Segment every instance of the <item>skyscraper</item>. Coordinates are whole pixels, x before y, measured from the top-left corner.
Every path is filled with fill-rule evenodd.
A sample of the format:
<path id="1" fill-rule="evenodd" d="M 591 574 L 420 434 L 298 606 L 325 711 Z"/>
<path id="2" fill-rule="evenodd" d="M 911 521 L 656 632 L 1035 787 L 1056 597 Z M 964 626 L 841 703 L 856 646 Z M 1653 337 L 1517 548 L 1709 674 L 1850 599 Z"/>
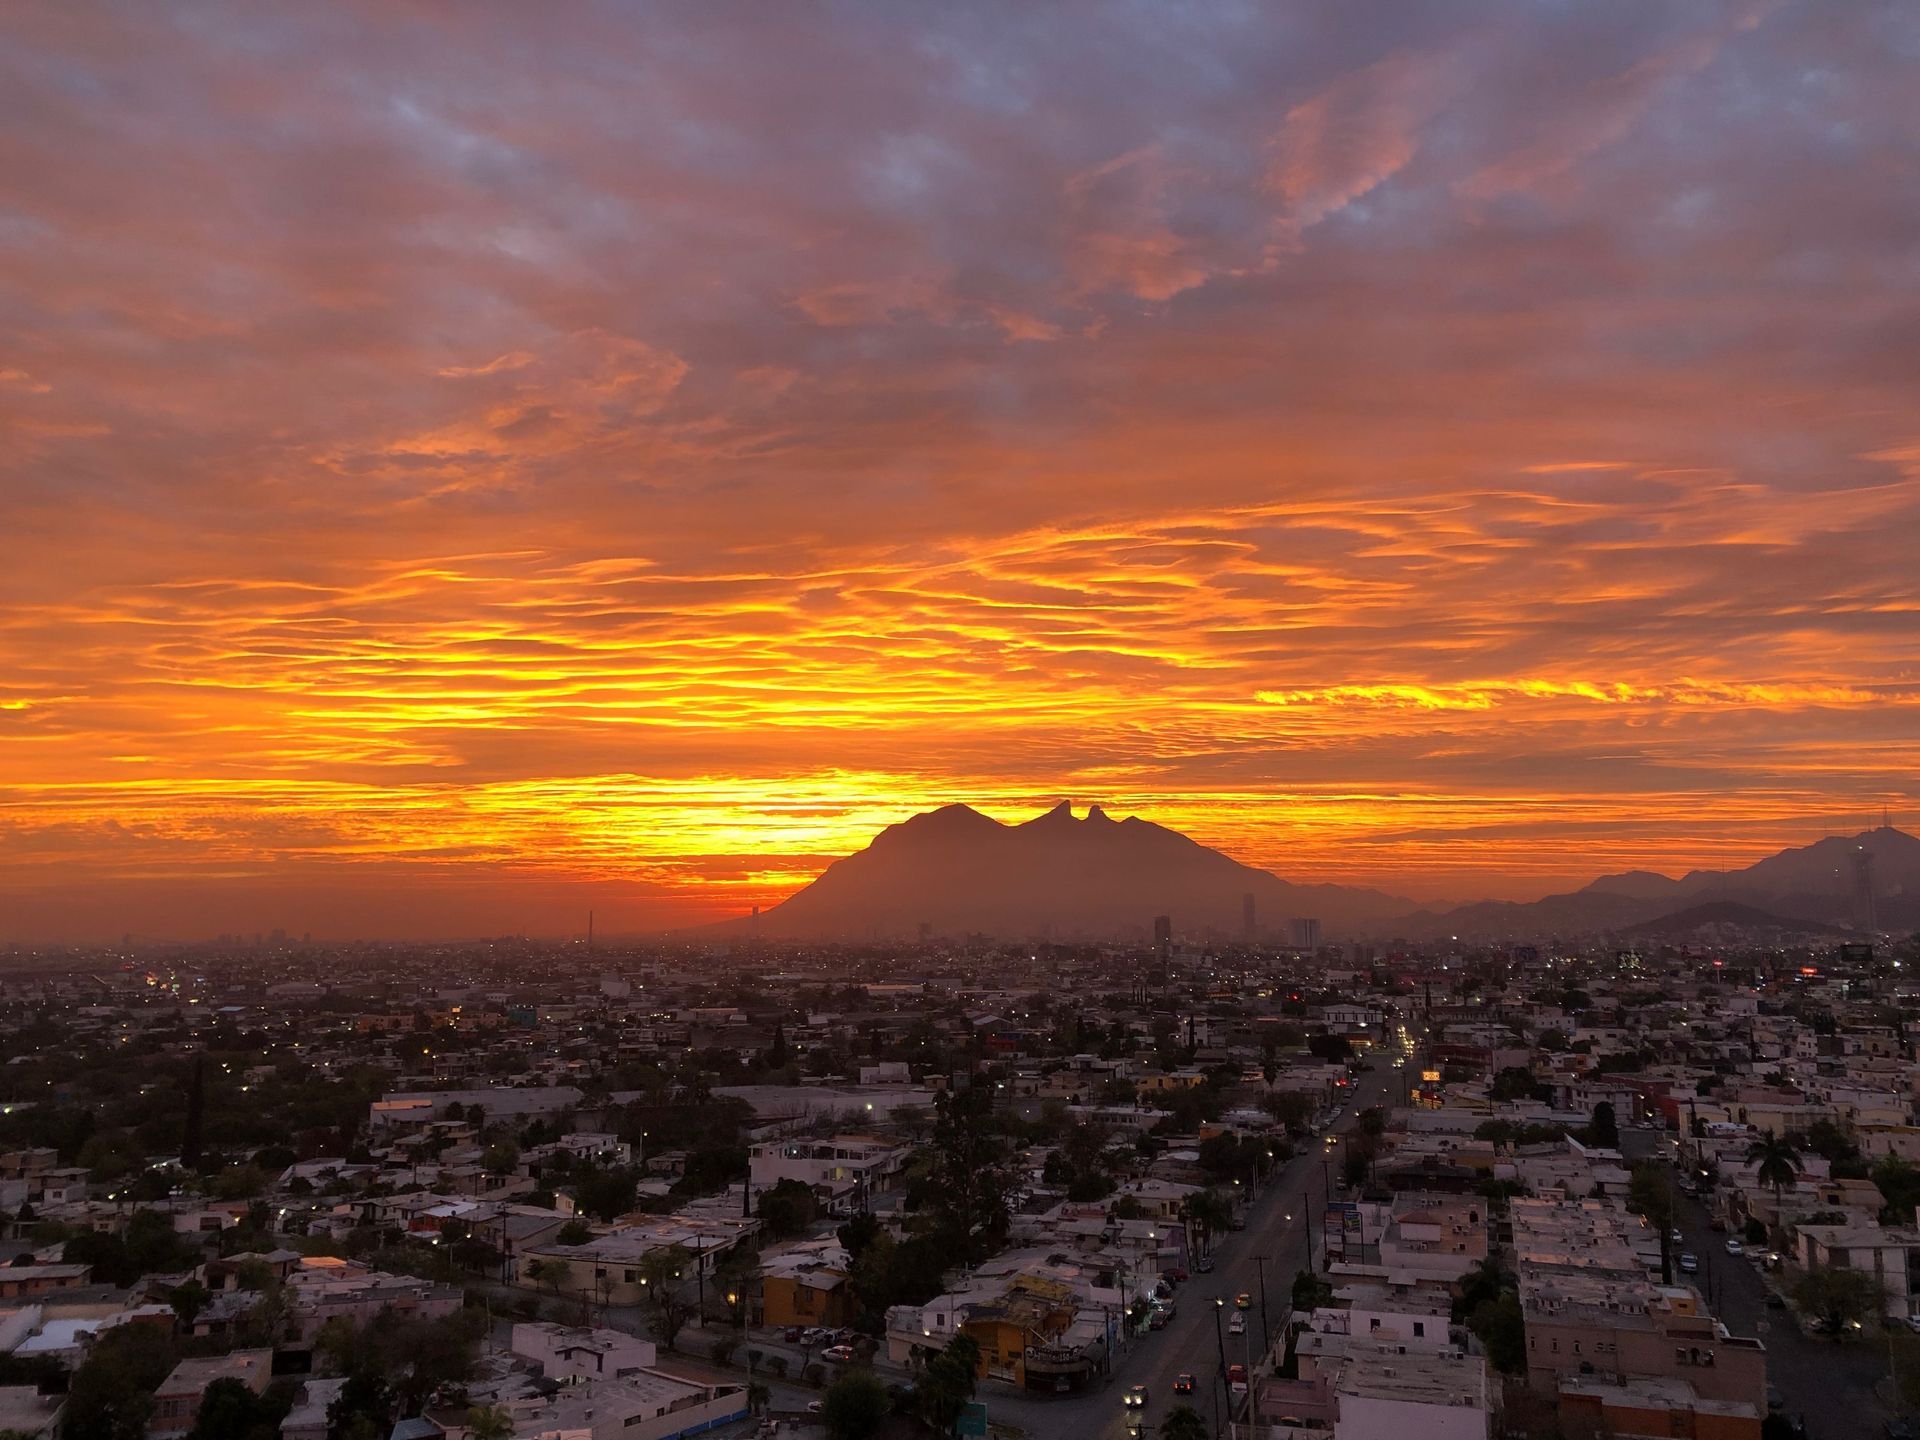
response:
<path id="1" fill-rule="evenodd" d="M 1857 847 L 1852 856 L 1853 874 L 1853 921 L 1855 928 L 1864 931 L 1871 931 L 1877 928 L 1873 876 L 1873 854 L 1863 845 Z"/>
<path id="2" fill-rule="evenodd" d="M 1161 915 L 1154 918 L 1154 947 L 1156 955 L 1160 960 L 1165 961 L 1170 957 L 1171 943 L 1171 921 L 1169 916 Z"/>

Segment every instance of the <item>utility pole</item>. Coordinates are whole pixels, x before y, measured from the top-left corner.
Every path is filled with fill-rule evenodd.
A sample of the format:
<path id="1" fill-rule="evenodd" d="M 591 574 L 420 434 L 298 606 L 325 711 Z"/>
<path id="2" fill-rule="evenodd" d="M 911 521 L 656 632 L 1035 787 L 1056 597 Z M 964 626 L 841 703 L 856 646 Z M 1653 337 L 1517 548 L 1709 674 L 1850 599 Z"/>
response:
<path id="1" fill-rule="evenodd" d="M 1256 1255 L 1256 1259 L 1262 1328 L 1263 1348 L 1270 1345 L 1270 1338 L 1266 1295 L 1264 1283 L 1264 1255 Z"/>

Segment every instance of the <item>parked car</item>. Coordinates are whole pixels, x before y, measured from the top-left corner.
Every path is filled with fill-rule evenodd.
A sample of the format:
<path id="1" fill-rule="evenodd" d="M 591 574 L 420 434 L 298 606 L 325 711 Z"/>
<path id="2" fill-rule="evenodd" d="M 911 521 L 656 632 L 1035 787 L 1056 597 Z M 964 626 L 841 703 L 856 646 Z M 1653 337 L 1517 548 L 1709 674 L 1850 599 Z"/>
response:
<path id="1" fill-rule="evenodd" d="M 1214 1262 L 1211 1256 L 1203 1256 L 1195 1263 L 1195 1270 L 1199 1273 L 1211 1273 L 1214 1268 Z"/>
<path id="2" fill-rule="evenodd" d="M 782 1339 L 787 1343 L 801 1343 L 804 1332 L 803 1327 L 797 1326 L 787 1326 L 782 1333 Z"/>
<path id="3" fill-rule="evenodd" d="M 1683 1233 L 1679 1228 L 1675 1227 L 1670 1230 L 1668 1237 L 1670 1244 L 1675 1245 L 1679 1245 L 1684 1243 L 1684 1237 Z"/>
<path id="4" fill-rule="evenodd" d="M 1172 1388 L 1176 1394 L 1190 1394 L 1194 1392 L 1196 1387 L 1196 1378 L 1191 1372 L 1181 1372 L 1176 1376 Z"/>
<path id="5" fill-rule="evenodd" d="M 1884 1429 L 1885 1440 L 1914 1440 L 1914 1429 L 1909 1421 L 1899 1418 L 1894 1418 L 1886 1421 Z"/>
<path id="6" fill-rule="evenodd" d="M 1244 1365 L 1235 1363 L 1228 1367 L 1228 1381 L 1231 1393 L 1244 1393 L 1247 1388 L 1247 1373 Z"/>
<path id="7" fill-rule="evenodd" d="M 1765 1306 L 1770 1309 L 1783 1310 L 1787 1307 L 1785 1298 L 1778 1291 L 1769 1291 L 1765 1298 Z"/>
<path id="8" fill-rule="evenodd" d="M 1144 1384 L 1136 1384 L 1129 1389 L 1124 1398 L 1124 1403 L 1127 1408 L 1134 1409 L 1145 1408 L 1149 1402 L 1149 1388 Z"/>
<path id="9" fill-rule="evenodd" d="M 1182 1267 L 1173 1267 L 1163 1272 L 1165 1278 L 1177 1284 L 1187 1281 L 1190 1277 L 1189 1271 Z"/>
<path id="10" fill-rule="evenodd" d="M 850 1362 L 855 1358 L 855 1352 L 852 1346 L 844 1344 L 839 1344 L 830 1347 L 822 1352 L 822 1359 L 831 1363 L 842 1364 Z"/>
<path id="11" fill-rule="evenodd" d="M 1678 1260 L 1678 1267 L 1682 1272 L 1691 1274 L 1698 1271 L 1698 1261 L 1693 1252 L 1683 1252 Z"/>
<path id="12" fill-rule="evenodd" d="M 1774 1386 L 1768 1386 L 1766 1392 L 1766 1402 L 1769 1412 L 1783 1410 L 1785 1405 L 1784 1397 Z"/>
<path id="13" fill-rule="evenodd" d="M 1237 1312 L 1229 1319 L 1228 1334 L 1237 1336 L 1246 1333 L 1246 1315 Z"/>
<path id="14" fill-rule="evenodd" d="M 1738 1238 L 1729 1238 L 1725 1245 L 1728 1255 L 1739 1256 L 1743 1254 L 1743 1244 Z"/>
<path id="15" fill-rule="evenodd" d="M 1166 1328 L 1170 1318 L 1168 1310 L 1156 1307 L 1151 1310 L 1148 1317 L 1148 1329 L 1158 1331 Z"/>
<path id="16" fill-rule="evenodd" d="M 1906 1317 L 1904 1322 L 1909 1330 L 1915 1333 L 1920 1333 L 1920 1316 L 1910 1316 Z"/>

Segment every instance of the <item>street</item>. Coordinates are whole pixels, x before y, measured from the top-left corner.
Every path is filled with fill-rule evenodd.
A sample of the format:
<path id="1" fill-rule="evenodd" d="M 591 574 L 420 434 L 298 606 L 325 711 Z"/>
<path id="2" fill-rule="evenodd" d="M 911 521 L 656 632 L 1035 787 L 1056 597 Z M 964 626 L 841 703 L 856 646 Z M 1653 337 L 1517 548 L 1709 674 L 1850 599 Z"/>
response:
<path id="1" fill-rule="evenodd" d="M 1887 1412 L 1874 1389 L 1887 1370 L 1885 1349 L 1871 1328 L 1863 1339 L 1842 1342 L 1804 1335 L 1789 1310 L 1767 1308 L 1768 1283 L 1755 1261 L 1726 1253 L 1727 1234 L 1711 1231 L 1709 1210 L 1696 1198 L 1682 1195 L 1675 1220 L 1685 1240 L 1674 1252 L 1690 1251 L 1699 1259 L 1700 1271 L 1692 1276 L 1675 1275 L 1676 1281 L 1691 1280 L 1709 1300 L 1710 1308 L 1732 1334 L 1759 1339 L 1767 1349 L 1768 1384 L 1780 1393 L 1786 1413 L 1804 1417 L 1811 1440 L 1846 1440 L 1878 1434 Z M 1664 1136 L 1656 1138 L 1641 1130 L 1622 1133 L 1622 1150 L 1631 1160 L 1655 1157 L 1667 1162 L 1673 1153 Z"/>
<path id="2" fill-rule="evenodd" d="M 1106 1381 L 1078 1395 L 1048 1397 L 990 1382 L 980 1388 L 990 1419 L 1051 1440 L 1124 1440 L 1130 1417 L 1144 1415 L 1147 1437 L 1157 1431 L 1157 1421 L 1178 1403 L 1189 1403 L 1214 1427 L 1226 1419 L 1222 1361 L 1246 1365 L 1250 1376 L 1257 1373 L 1269 1333 L 1277 1333 L 1289 1314 L 1292 1277 L 1306 1265 L 1306 1205 L 1312 1203 L 1315 1240 L 1320 1235 L 1324 1160 L 1341 1152 L 1316 1138 L 1302 1141 L 1297 1155 L 1269 1176 L 1257 1200 L 1247 1208 L 1245 1230 L 1216 1237 L 1213 1252 L 1215 1268 L 1211 1274 L 1196 1273 L 1176 1290 L 1176 1314 L 1166 1328 L 1129 1342 Z M 1398 1100 L 1403 1074 L 1382 1054 L 1374 1070 L 1361 1075 L 1336 1125 L 1339 1132 L 1352 1132 L 1361 1109 Z M 1247 1291 L 1255 1297 L 1244 1336 L 1225 1334 L 1235 1297 Z M 1122 1398 L 1136 1383 L 1148 1386 L 1149 1402 L 1143 1412 L 1127 1412 Z M 1194 1395 L 1175 1395 L 1172 1384 L 1181 1371 L 1196 1377 Z M 1266 1324 L 1262 1323 L 1258 1256 L 1264 1258 Z"/>

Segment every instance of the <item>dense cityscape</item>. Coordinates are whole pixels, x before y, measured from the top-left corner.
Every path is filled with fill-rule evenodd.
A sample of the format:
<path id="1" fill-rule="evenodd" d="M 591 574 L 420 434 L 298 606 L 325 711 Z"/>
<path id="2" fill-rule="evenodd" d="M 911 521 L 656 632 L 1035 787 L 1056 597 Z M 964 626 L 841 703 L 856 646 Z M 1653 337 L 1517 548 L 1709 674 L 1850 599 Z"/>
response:
<path id="1" fill-rule="evenodd" d="M 1917 1440 L 1920 1404 L 1920 0 L 587 0 L 9 0 L 0 6 L 0 1440 Z"/>
<path id="2" fill-rule="evenodd" d="M 270 938 L 123 952 L 18 954 L 0 992 L 0 1214 L 7 1216 L 0 1286 L 0 1431 L 64 1439 L 287 1440 L 634 1440 L 767 1429 L 823 1433 L 1345 1440 L 1379 1436 L 1868 1435 L 1920 1400 L 1920 1132 L 1913 1093 L 1916 939 L 1796 949 L 1233 945 L 840 947 L 751 942 L 314 947 Z"/>

